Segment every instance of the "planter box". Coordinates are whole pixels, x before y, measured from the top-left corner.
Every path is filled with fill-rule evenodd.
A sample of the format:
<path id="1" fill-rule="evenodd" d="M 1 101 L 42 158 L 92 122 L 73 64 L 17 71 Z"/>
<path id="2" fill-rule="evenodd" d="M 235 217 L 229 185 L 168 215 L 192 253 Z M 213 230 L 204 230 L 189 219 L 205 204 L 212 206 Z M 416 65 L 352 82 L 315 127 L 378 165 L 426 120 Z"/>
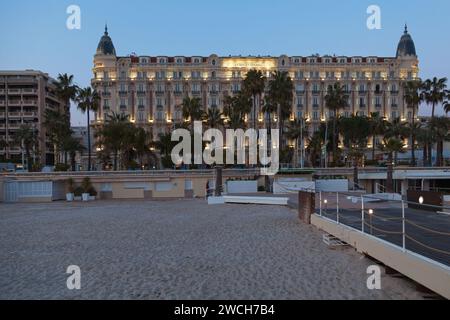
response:
<path id="1" fill-rule="evenodd" d="M 86 193 L 83 193 L 82 196 L 82 201 L 86 202 L 90 200 L 90 194 Z"/>
<path id="2" fill-rule="evenodd" d="M 72 193 L 67 193 L 66 196 L 66 201 L 70 202 L 74 201 L 74 194 Z"/>

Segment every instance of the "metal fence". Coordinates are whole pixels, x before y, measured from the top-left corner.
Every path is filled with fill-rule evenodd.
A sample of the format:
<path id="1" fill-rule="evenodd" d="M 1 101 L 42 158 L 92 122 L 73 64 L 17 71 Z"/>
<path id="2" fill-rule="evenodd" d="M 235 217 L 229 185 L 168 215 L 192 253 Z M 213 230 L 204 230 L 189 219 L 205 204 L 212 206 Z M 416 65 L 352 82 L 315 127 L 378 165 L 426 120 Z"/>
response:
<path id="1" fill-rule="evenodd" d="M 450 267 L 450 208 L 444 208 L 421 204 L 418 198 L 417 202 L 402 201 L 401 196 L 388 194 L 380 195 L 370 195 L 354 192 L 350 193 L 324 192 L 317 192 L 316 197 L 316 213 L 322 217 L 354 229 L 365 234 L 373 236 L 397 246 L 408 252 L 417 254 Z"/>

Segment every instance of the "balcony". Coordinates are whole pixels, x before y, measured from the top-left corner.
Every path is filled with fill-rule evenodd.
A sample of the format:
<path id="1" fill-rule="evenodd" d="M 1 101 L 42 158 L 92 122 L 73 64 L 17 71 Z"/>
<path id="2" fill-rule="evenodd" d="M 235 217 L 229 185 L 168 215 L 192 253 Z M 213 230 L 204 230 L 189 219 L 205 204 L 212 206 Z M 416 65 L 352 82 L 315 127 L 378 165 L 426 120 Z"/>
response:
<path id="1" fill-rule="evenodd" d="M 5 129 L 5 124 L 0 124 L 0 129 Z"/>
<path id="2" fill-rule="evenodd" d="M 389 92 L 393 95 L 396 95 L 400 92 L 397 90 L 392 90 Z"/>
<path id="3" fill-rule="evenodd" d="M 379 90 L 378 91 L 374 91 L 374 94 L 377 95 L 382 95 L 383 93 L 383 91 Z"/>
<path id="4" fill-rule="evenodd" d="M 320 90 L 312 90 L 312 94 L 315 95 L 316 95 L 320 94 Z"/>
<path id="5" fill-rule="evenodd" d="M 313 104 L 313 108 L 317 109 L 318 107 L 319 109 L 319 104 Z"/>
<path id="6" fill-rule="evenodd" d="M 392 109 L 393 108 L 397 108 L 398 106 L 398 104 L 391 104 Z"/>
<path id="7" fill-rule="evenodd" d="M 124 91 L 120 90 L 119 92 L 119 96 L 124 96 L 128 95 L 128 91 Z"/>
<path id="8" fill-rule="evenodd" d="M 158 90 L 155 91 L 155 94 L 158 95 L 162 95 L 166 92 L 163 90 L 158 89 Z"/>
<path id="9" fill-rule="evenodd" d="M 5 89 L 0 89 L 0 94 L 4 94 L 5 93 Z"/>
<path id="10" fill-rule="evenodd" d="M 9 124 L 8 127 L 10 130 L 16 130 L 20 129 L 21 124 L 20 123 L 18 124 Z"/>
<path id="11" fill-rule="evenodd" d="M 299 95 L 303 95 L 305 92 L 305 90 L 296 90 L 296 94 Z"/>
<path id="12" fill-rule="evenodd" d="M 365 104 L 361 104 L 359 105 L 360 109 L 362 109 L 366 108 L 367 105 Z"/>
<path id="13" fill-rule="evenodd" d="M 305 106 L 302 104 L 297 104 L 297 108 L 300 109 L 301 109 Z"/>
<path id="14" fill-rule="evenodd" d="M 183 92 L 180 90 L 175 90 L 174 93 L 174 95 L 181 95 Z"/>
<path id="15" fill-rule="evenodd" d="M 8 94 L 21 94 L 21 90 L 19 89 L 8 89 Z"/>
<path id="16" fill-rule="evenodd" d="M 146 95 L 146 91 L 142 90 L 138 90 L 137 93 L 138 96 L 142 96 Z"/>
<path id="17" fill-rule="evenodd" d="M 32 106 L 37 106 L 37 101 L 35 100 L 24 100 L 23 103 L 23 105 Z"/>
<path id="18" fill-rule="evenodd" d="M 0 100 L 0 106 L 1 106 L 5 105 L 5 101 L 4 100 Z"/>
<path id="19" fill-rule="evenodd" d="M 200 95 L 201 93 L 201 91 L 199 90 L 193 90 L 190 92 L 194 95 Z"/>
<path id="20" fill-rule="evenodd" d="M 37 89 L 22 89 L 22 93 L 25 95 L 32 94 L 30 95 L 37 94 Z"/>
<path id="21" fill-rule="evenodd" d="M 367 91 L 366 90 L 360 90 L 357 92 L 361 95 L 363 95 L 367 94 Z"/>
<path id="22" fill-rule="evenodd" d="M 11 118 L 20 118 L 21 116 L 21 112 L 8 112 L 8 117 Z"/>
<path id="23" fill-rule="evenodd" d="M 37 113 L 35 112 L 22 112 L 22 116 L 25 117 L 37 117 Z"/>
<path id="24" fill-rule="evenodd" d="M 0 118 L 4 118 L 5 116 L 5 112 L 0 112 Z"/>
<path id="25" fill-rule="evenodd" d="M 111 97 L 111 92 L 102 92 L 102 97 Z"/>
<path id="26" fill-rule="evenodd" d="M 381 104 L 375 104 L 375 108 L 379 109 L 383 106 Z"/>
<path id="27" fill-rule="evenodd" d="M 217 90 L 210 90 L 209 93 L 215 95 L 216 95 L 220 92 Z"/>
<path id="28" fill-rule="evenodd" d="M 20 100 L 9 100 L 8 103 L 9 106 L 20 106 L 22 103 L 22 101 Z"/>

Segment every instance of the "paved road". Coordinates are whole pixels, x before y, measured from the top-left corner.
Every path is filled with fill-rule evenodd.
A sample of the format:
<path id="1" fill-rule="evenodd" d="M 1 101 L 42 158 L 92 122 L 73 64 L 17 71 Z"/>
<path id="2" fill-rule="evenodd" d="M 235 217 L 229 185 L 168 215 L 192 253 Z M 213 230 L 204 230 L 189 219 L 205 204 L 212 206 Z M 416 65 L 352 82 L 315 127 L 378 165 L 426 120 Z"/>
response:
<path id="1" fill-rule="evenodd" d="M 405 226 L 406 234 L 411 238 L 406 238 L 406 249 L 417 253 L 446 265 L 450 267 L 450 215 L 436 213 L 436 212 L 406 208 L 405 211 L 405 217 L 408 222 Z M 374 214 L 371 219 L 369 214 L 365 215 L 366 222 L 365 227 L 365 232 L 400 246 L 403 244 L 402 229 L 402 221 L 401 206 L 399 202 L 374 202 L 365 204 L 366 212 L 370 208 L 374 209 Z M 361 202 L 353 203 L 344 195 L 340 195 L 339 202 L 339 208 L 340 222 L 360 230 L 362 229 L 361 216 Z M 322 193 L 322 214 L 328 218 L 335 220 L 337 219 L 336 208 L 336 194 L 330 193 Z M 298 198 L 296 194 L 289 194 L 290 204 L 294 207 L 298 207 Z M 319 212 L 319 197 L 317 194 L 316 199 L 316 211 Z M 429 229 L 439 232 L 438 233 L 426 230 Z M 323 204 L 325 198 L 328 204 Z"/>

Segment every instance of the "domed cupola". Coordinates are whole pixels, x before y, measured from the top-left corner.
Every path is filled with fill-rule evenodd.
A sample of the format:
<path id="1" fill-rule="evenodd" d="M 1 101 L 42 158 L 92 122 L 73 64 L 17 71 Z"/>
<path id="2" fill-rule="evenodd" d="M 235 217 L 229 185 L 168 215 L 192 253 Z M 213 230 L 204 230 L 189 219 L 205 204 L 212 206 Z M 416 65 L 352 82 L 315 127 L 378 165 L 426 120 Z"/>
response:
<path id="1" fill-rule="evenodd" d="M 405 24 L 405 30 L 403 35 L 402 36 L 398 45 L 396 57 L 403 57 L 412 56 L 416 57 L 416 50 L 414 42 L 411 36 L 408 32 L 407 26 Z"/>
<path id="2" fill-rule="evenodd" d="M 96 54 L 99 55 L 111 55 L 116 56 L 116 52 L 111 38 L 109 37 L 108 30 L 107 26 L 105 26 L 105 32 L 100 41 L 97 48 Z"/>

